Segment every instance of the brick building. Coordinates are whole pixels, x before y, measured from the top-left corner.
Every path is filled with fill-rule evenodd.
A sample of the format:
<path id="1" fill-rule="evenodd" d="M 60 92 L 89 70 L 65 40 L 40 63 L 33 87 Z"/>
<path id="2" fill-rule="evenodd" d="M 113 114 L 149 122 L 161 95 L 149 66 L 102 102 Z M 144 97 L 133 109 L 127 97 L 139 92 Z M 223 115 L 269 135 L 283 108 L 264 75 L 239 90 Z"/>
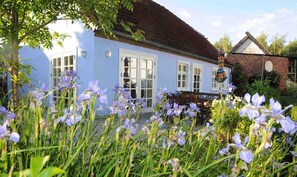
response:
<path id="1" fill-rule="evenodd" d="M 238 62 L 242 65 L 247 76 L 249 77 L 253 75 L 261 75 L 266 69 L 278 72 L 281 76 L 280 85 L 279 89 L 283 91 L 286 87 L 286 83 L 288 76 L 289 61 L 288 57 L 271 55 L 271 53 L 264 47 L 248 32 L 246 32 L 246 36 L 237 44 L 233 47 L 231 51 L 227 55 L 227 59 L 230 63 L 234 64 Z"/>

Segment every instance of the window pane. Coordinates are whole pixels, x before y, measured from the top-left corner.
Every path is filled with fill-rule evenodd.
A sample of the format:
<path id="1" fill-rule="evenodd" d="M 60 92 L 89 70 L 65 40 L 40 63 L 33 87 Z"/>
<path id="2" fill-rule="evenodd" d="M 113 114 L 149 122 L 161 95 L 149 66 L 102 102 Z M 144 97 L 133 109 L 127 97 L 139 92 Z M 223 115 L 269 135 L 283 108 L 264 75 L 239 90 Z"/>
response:
<path id="1" fill-rule="evenodd" d="M 145 77 L 152 79 L 153 73 L 153 71 L 151 70 L 147 70 L 147 76 Z"/>
<path id="2" fill-rule="evenodd" d="M 147 80 L 147 88 L 152 88 L 152 80 Z"/>
<path id="3" fill-rule="evenodd" d="M 136 92 L 136 90 L 135 89 L 131 89 L 131 96 L 132 98 L 136 98 L 137 97 Z"/>
<path id="4" fill-rule="evenodd" d="M 129 77 L 133 78 L 136 78 L 137 76 L 136 69 L 131 69 L 131 76 Z"/>
<path id="5" fill-rule="evenodd" d="M 182 76 L 182 80 L 186 80 L 186 75 L 184 73 Z"/>
<path id="6" fill-rule="evenodd" d="M 178 87 L 181 87 L 181 81 L 178 81 Z"/>
<path id="7" fill-rule="evenodd" d="M 57 66 L 61 66 L 61 62 L 60 57 L 57 61 Z"/>
<path id="8" fill-rule="evenodd" d="M 74 60 L 74 56 L 73 55 L 69 57 L 70 65 L 73 65 Z"/>
<path id="9" fill-rule="evenodd" d="M 152 107 L 152 99 L 148 99 L 147 102 L 147 107 Z"/>
<path id="10" fill-rule="evenodd" d="M 132 67 L 136 68 L 137 66 L 137 59 L 135 58 L 131 58 L 131 67 Z"/>
<path id="11" fill-rule="evenodd" d="M 141 92 L 141 98 L 146 98 L 146 90 L 142 89 Z"/>
<path id="12" fill-rule="evenodd" d="M 186 87 L 186 82 L 184 81 L 182 81 L 182 87 Z"/>
<path id="13" fill-rule="evenodd" d="M 64 57 L 64 65 L 68 65 L 68 58 L 66 57 Z"/>
<path id="14" fill-rule="evenodd" d="M 125 57 L 124 60 L 124 65 L 125 67 L 129 67 L 130 60 L 128 59 L 130 58 Z"/>
<path id="15" fill-rule="evenodd" d="M 130 77 L 129 70 L 130 69 L 125 67 L 124 69 L 124 73 L 123 76 L 126 77 Z"/>
<path id="16" fill-rule="evenodd" d="M 145 79 L 146 77 L 146 70 L 142 69 L 141 72 L 141 79 Z"/>
<path id="17" fill-rule="evenodd" d="M 153 69 L 153 61 L 148 60 L 147 63 L 147 69 Z"/>
<path id="18" fill-rule="evenodd" d="M 187 65 L 184 65 L 183 67 L 183 71 L 185 71 L 186 73 L 187 69 Z"/>
<path id="19" fill-rule="evenodd" d="M 148 89 L 147 92 L 147 98 L 152 98 L 152 89 Z"/>
<path id="20" fill-rule="evenodd" d="M 178 74 L 178 80 L 181 80 L 181 74 Z"/>
<path id="21" fill-rule="evenodd" d="M 178 66 L 178 71 L 182 71 L 181 70 L 182 67 L 180 63 Z"/>
<path id="22" fill-rule="evenodd" d="M 136 85 L 137 87 L 136 79 L 131 79 L 131 88 L 137 88 Z"/>
<path id="23" fill-rule="evenodd" d="M 146 88 L 147 87 L 146 84 L 146 80 L 141 80 L 141 88 Z"/>
<path id="24" fill-rule="evenodd" d="M 147 60 L 142 60 L 141 64 L 141 68 L 144 69 L 148 68 L 147 67 Z"/>

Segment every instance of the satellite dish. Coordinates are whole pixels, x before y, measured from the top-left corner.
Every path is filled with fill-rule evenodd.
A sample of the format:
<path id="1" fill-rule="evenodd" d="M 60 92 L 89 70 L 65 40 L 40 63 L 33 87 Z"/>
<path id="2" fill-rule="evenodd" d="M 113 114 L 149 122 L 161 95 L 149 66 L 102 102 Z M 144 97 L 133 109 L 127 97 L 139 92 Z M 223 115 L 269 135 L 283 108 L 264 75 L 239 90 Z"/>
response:
<path id="1" fill-rule="evenodd" d="M 267 72 L 271 72 L 273 69 L 273 65 L 271 61 L 266 61 L 265 64 L 265 69 Z"/>

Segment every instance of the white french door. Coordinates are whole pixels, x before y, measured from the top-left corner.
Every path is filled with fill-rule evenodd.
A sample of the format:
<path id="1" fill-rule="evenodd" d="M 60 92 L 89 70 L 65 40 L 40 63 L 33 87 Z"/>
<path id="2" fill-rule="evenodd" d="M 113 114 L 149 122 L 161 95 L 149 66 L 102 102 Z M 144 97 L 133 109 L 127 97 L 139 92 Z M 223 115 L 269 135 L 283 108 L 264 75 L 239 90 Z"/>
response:
<path id="1" fill-rule="evenodd" d="M 155 98 L 155 57 L 141 53 L 130 51 L 126 51 L 121 50 L 120 55 L 120 80 L 119 82 L 123 87 L 131 92 L 131 96 L 133 101 L 139 100 L 143 98 L 146 100 L 147 108 L 143 108 L 143 112 L 153 111 L 152 110 Z"/>
<path id="2" fill-rule="evenodd" d="M 72 53 L 65 53 L 60 55 L 56 55 L 52 57 L 51 64 L 51 85 L 52 89 L 56 88 L 60 77 L 64 74 L 66 70 L 76 70 L 76 61 L 75 52 L 70 52 Z M 53 93 L 53 100 L 55 103 L 60 96 L 60 92 L 57 90 L 56 89 Z"/>
<path id="3" fill-rule="evenodd" d="M 201 80 L 202 76 L 201 78 L 202 74 L 202 66 L 197 64 L 193 64 L 193 79 L 192 81 L 193 85 L 193 89 L 192 87 L 193 92 L 201 92 L 202 90 L 202 78 Z"/>

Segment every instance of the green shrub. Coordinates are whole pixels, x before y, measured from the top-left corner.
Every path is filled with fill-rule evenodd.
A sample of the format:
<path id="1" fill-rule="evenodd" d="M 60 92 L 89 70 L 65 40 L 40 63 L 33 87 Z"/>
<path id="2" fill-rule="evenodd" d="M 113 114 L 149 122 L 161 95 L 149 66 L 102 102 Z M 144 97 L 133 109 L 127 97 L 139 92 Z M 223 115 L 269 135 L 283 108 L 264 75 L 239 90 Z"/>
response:
<path id="1" fill-rule="evenodd" d="M 248 81 L 248 78 L 244 72 L 244 68 L 243 67 L 240 63 L 236 62 L 233 67 L 232 70 L 231 74 L 232 76 L 232 84 L 236 86 L 238 88 L 236 89 L 235 89 L 233 93 L 238 96 L 243 96 L 244 94 L 245 88 Z"/>
<path id="2" fill-rule="evenodd" d="M 257 80 L 251 84 L 248 85 L 246 89 L 246 92 L 252 94 L 252 95 L 256 93 L 261 94 L 259 95 L 264 95 L 266 99 L 266 103 L 268 103 L 270 98 L 274 98 L 274 100 L 279 100 L 280 96 L 280 91 L 279 93 L 278 89 L 273 88 L 269 85 L 269 81 L 265 80 L 263 81 Z"/>
<path id="3" fill-rule="evenodd" d="M 223 100 L 214 100 L 212 105 L 211 112 L 211 122 L 213 122 L 216 129 L 215 131 L 218 135 L 220 140 L 222 140 L 225 142 L 229 142 L 236 132 L 237 132 L 243 135 L 248 134 L 249 130 L 249 127 L 251 123 L 249 119 L 246 117 L 241 117 L 239 113 L 239 110 L 243 105 L 240 98 L 238 97 L 234 97 L 229 95 Z"/>

